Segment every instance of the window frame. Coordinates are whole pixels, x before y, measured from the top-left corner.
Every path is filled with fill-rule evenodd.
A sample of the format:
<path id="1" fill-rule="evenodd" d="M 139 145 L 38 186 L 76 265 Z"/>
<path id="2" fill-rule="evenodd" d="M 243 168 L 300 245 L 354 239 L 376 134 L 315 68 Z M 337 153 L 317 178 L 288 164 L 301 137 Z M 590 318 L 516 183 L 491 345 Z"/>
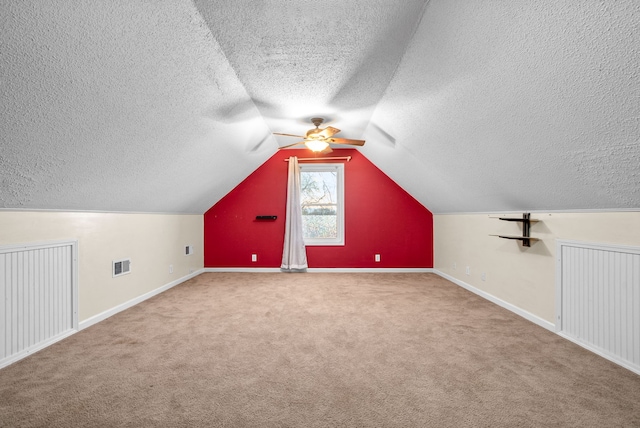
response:
<path id="1" fill-rule="evenodd" d="M 345 169 L 343 163 L 314 163 L 312 164 L 299 164 L 300 170 L 300 175 L 304 172 L 337 172 L 336 187 L 336 208 L 337 238 L 311 238 L 303 237 L 305 246 L 345 246 L 345 216 L 344 201 L 345 197 L 344 184 Z M 302 196 L 301 201 L 302 204 Z"/>

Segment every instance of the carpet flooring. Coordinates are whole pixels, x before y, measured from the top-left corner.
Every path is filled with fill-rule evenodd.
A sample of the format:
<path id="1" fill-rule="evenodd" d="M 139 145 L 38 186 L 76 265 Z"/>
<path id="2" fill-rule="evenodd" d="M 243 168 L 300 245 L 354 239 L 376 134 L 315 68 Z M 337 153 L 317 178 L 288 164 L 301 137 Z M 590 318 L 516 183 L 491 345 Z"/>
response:
<path id="1" fill-rule="evenodd" d="M 313 273 L 205 273 L 80 332 L 0 371 L 0 427 L 515 427 L 640 427 L 640 377 L 433 274 Z"/>

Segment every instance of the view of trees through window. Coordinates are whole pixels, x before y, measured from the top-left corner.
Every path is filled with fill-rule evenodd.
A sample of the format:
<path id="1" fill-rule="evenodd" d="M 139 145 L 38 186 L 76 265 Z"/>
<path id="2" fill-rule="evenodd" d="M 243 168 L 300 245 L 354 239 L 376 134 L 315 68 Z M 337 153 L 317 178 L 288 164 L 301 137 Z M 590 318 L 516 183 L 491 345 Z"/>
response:
<path id="1" fill-rule="evenodd" d="M 338 233 L 337 214 L 337 172 L 333 171 L 301 171 L 300 177 L 301 181 L 301 199 L 303 232 L 305 238 L 336 238 Z"/>

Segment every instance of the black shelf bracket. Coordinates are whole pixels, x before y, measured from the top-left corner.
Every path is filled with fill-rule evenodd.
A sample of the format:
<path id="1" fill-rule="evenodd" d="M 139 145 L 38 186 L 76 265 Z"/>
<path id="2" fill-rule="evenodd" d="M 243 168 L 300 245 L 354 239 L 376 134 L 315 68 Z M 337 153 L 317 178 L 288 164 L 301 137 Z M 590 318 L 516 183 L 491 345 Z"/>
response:
<path id="1" fill-rule="evenodd" d="M 531 224 L 536 222 L 539 220 L 532 220 L 530 217 L 530 213 L 523 213 L 522 218 L 502 217 L 498 219 L 505 221 L 517 222 L 521 222 L 523 226 L 522 234 L 521 236 L 503 235 L 493 235 L 500 237 L 500 238 L 518 240 L 522 241 L 522 245 L 526 247 L 530 247 L 532 241 L 536 241 L 539 239 L 530 237 L 530 230 Z"/>

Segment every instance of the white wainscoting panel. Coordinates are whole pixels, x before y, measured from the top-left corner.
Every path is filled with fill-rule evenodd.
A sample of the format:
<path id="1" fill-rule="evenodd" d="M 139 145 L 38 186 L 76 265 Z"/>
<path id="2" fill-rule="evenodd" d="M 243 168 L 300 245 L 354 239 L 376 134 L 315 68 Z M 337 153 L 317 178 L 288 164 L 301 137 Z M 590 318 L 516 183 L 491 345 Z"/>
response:
<path id="1" fill-rule="evenodd" d="M 0 247 L 0 367 L 3 367 L 75 332 L 78 326 L 77 295 L 77 241 L 65 241 L 51 243 L 20 245 Z"/>
<path id="2" fill-rule="evenodd" d="M 558 240 L 557 244 L 556 301 L 556 328 L 560 334 L 640 374 L 640 248 Z"/>

